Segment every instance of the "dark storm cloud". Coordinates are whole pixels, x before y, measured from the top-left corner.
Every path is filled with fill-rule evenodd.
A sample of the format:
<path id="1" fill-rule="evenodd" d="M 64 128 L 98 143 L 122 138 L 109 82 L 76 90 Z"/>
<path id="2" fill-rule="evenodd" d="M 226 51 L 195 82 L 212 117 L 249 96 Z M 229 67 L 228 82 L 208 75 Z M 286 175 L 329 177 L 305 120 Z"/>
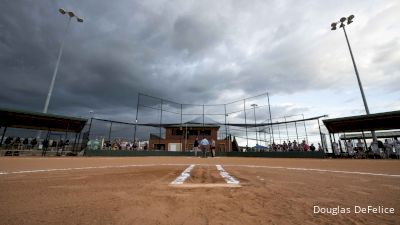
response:
<path id="1" fill-rule="evenodd" d="M 342 36 L 328 35 L 330 21 L 344 10 L 336 1 L 327 1 L 323 4 L 318 1 L 308 1 L 303 4 L 296 4 L 290 1 L 194 1 L 118 1 L 55 1 L 5 0 L 0 3 L 2 10 L 0 17 L 0 82 L 2 86 L 0 93 L 0 107 L 21 108 L 38 111 L 42 110 L 55 65 L 61 41 L 65 36 L 65 46 L 50 106 L 49 112 L 88 117 L 89 110 L 94 110 L 97 116 L 112 119 L 134 121 L 138 92 L 183 103 L 207 104 L 224 103 L 268 91 L 273 95 L 295 93 L 316 88 L 328 89 L 335 85 L 346 84 L 337 74 L 347 74 L 354 76 L 349 59 L 341 57 L 344 53 L 348 57 Z M 361 62 L 360 68 L 366 67 L 365 81 L 367 87 L 376 73 L 386 74 L 380 83 L 386 87 L 392 87 L 398 76 L 399 45 L 395 35 L 391 40 L 374 45 L 370 58 L 382 67 L 370 69 L 370 64 Z M 57 12 L 58 7 L 72 10 L 85 20 L 82 24 L 72 21 L 68 33 L 63 33 L 68 19 Z M 394 18 L 395 10 L 388 7 L 383 10 L 388 18 Z M 364 8 L 362 3 L 349 3 L 349 8 Z M 330 16 L 321 14 L 326 6 L 333 10 Z M 375 20 L 376 26 L 383 27 L 385 20 Z M 365 32 L 367 26 L 357 32 Z M 363 47 L 371 42 L 364 42 Z M 331 48 L 338 45 L 342 48 Z M 290 113 L 286 107 L 285 112 Z"/>

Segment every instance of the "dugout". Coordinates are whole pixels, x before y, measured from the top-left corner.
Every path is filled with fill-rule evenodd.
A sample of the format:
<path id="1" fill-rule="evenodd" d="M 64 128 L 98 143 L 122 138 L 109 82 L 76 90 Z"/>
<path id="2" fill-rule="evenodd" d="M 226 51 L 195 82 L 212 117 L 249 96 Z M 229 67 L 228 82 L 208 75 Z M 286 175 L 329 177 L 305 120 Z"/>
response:
<path id="1" fill-rule="evenodd" d="M 346 135 L 350 136 L 349 132 L 350 133 L 356 132 L 360 133 L 363 140 L 364 140 L 365 148 L 367 147 L 366 139 L 372 138 L 371 134 L 365 132 L 370 131 L 381 131 L 396 130 L 400 129 L 400 111 L 392 111 L 388 112 L 378 113 L 372 114 L 338 118 L 322 120 L 329 133 L 329 136 L 332 148 L 333 150 L 333 145 L 332 138 L 335 143 L 336 141 L 335 134 L 342 134 L 344 139 L 348 139 Z M 339 141 L 339 147 L 342 152 L 342 147 Z M 379 135 L 383 133 L 378 133 L 378 136 L 379 137 L 383 137 Z M 399 132 L 395 132 L 391 134 L 396 134 Z"/>
<path id="2" fill-rule="evenodd" d="M 45 140 L 47 140 L 52 132 L 62 132 L 66 134 L 71 133 L 75 133 L 75 139 L 73 143 L 73 149 L 75 149 L 75 146 L 80 138 L 81 132 L 85 125 L 87 121 L 87 119 L 66 116 L 53 114 L 48 114 L 36 112 L 19 110 L 9 109 L 4 109 L 0 108 L 0 127 L 2 130 L 0 143 L 0 147 L 3 143 L 3 140 L 7 132 L 7 128 L 14 128 L 47 131 L 46 135 Z"/>

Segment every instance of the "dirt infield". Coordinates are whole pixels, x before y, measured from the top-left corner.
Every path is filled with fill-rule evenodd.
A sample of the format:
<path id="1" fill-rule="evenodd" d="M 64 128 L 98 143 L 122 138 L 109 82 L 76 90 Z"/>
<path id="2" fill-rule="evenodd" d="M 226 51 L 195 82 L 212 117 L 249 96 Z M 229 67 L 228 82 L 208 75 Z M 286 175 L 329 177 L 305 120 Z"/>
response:
<path id="1" fill-rule="evenodd" d="M 391 160 L 268 159 L 264 158 L 220 158 L 166 157 L 99 158 L 11 158 L 1 157 L 0 162 L 0 224 L 192 224 L 359 224 L 400 224 L 400 161 Z M 189 165 L 194 165 L 188 177 L 183 176 L 184 184 L 171 184 Z M 238 180 L 239 184 L 229 184 L 215 165 L 221 165 L 226 175 Z"/>

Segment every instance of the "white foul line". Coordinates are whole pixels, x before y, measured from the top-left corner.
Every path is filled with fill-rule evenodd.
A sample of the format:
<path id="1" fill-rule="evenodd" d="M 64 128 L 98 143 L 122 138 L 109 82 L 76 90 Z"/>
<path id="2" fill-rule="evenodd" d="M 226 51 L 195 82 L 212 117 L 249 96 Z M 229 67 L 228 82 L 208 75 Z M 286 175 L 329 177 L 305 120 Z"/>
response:
<path id="1" fill-rule="evenodd" d="M 324 172 L 337 173 L 350 174 L 367 175 L 378 176 L 395 177 L 399 177 L 400 179 L 400 175 L 395 174 L 375 173 L 366 172 L 350 171 L 333 170 L 323 169 L 303 168 L 288 167 L 274 166 L 266 166 L 248 165 L 225 165 L 228 166 L 241 167 L 256 168 L 260 168 L 279 169 L 293 170 L 304 171 L 309 171 Z"/>
<path id="2" fill-rule="evenodd" d="M 99 169 L 118 168 L 141 167 L 165 166 L 184 166 L 188 164 L 175 164 L 169 163 L 171 164 L 139 164 L 117 165 L 98 166 L 84 167 L 63 168 L 47 169 L 28 170 L 16 171 L 0 171 L 0 175 L 18 174 L 31 173 L 50 172 L 57 171 L 63 171 L 82 170 Z M 275 166 L 249 165 L 242 165 L 232 164 L 230 165 L 228 164 L 224 166 L 237 167 L 259 168 L 280 169 L 306 171 L 322 172 L 335 173 L 352 174 L 365 175 L 380 176 L 400 178 L 400 174 L 373 173 L 369 172 L 350 171 L 334 170 L 323 169 L 303 168 Z M 207 166 L 211 166 L 211 164 L 197 164 L 195 165 Z"/>
<path id="3" fill-rule="evenodd" d="M 240 182 L 236 179 L 233 177 L 228 174 L 230 173 L 227 173 L 221 165 L 216 165 L 217 169 L 222 177 L 225 179 L 226 183 L 231 184 L 239 184 Z"/>
<path id="4" fill-rule="evenodd" d="M 191 171 L 195 166 L 196 165 L 192 164 L 183 171 L 180 176 L 178 176 L 175 180 L 170 183 L 172 185 L 177 185 L 182 184 L 184 183 L 186 179 L 190 177 L 190 173 Z"/>
<path id="5" fill-rule="evenodd" d="M 27 170 L 17 171 L 13 171 L 9 172 L 5 171 L 0 171 L 0 175 L 16 174 L 33 173 L 47 172 L 60 171 L 82 170 L 99 169 L 119 168 L 139 167 L 144 167 L 163 166 L 179 166 L 188 165 L 186 164 L 131 164 L 127 165 L 114 165 L 102 166 L 82 167 L 63 168 L 47 169 Z"/>

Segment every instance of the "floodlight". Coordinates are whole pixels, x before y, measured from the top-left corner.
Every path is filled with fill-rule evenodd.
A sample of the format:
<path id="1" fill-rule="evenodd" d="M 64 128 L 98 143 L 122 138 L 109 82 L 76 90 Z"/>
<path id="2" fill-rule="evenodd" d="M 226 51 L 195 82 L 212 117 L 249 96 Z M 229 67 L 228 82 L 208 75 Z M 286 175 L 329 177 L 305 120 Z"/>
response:
<path id="1" fill-rule="evenodd" d="M 68 14 L 70 17 L 74 17 L 76 15 L 72 12 L 68 12 Z"/>
<path id="2" fill-rule="evenodd" d="M 336 27 L 337 23 L 335 22 L 336 23 L 332 23 L 331 26 L 331 30 L 336 30 Z"/>
<path id="3" fill-rule="evenodd" d="M 79 18 L 77 18 L 77 21 L 82 23 L 83 21 L 83 19 Z"/>
<path id="4" fill-rule="evenodd" d="M 340 23 L 341 21 L 342 23 L 346 21 L 346 19 L 347 18 L 343 17 L 340 19 Z"/>
<path id="5" fill-rule="evenodd" d="M 347 19 L 348 22 L 346 23 L 349 24 L 353 22 L 352 20 L 354 19 L 354 15 L 350 15 Z"/>
<path id="6" fill-rule="evenodd" d="M 66 14 L 66 11 L 64 9 L 60 8 L 59 11 L 61 14 Z"/>

